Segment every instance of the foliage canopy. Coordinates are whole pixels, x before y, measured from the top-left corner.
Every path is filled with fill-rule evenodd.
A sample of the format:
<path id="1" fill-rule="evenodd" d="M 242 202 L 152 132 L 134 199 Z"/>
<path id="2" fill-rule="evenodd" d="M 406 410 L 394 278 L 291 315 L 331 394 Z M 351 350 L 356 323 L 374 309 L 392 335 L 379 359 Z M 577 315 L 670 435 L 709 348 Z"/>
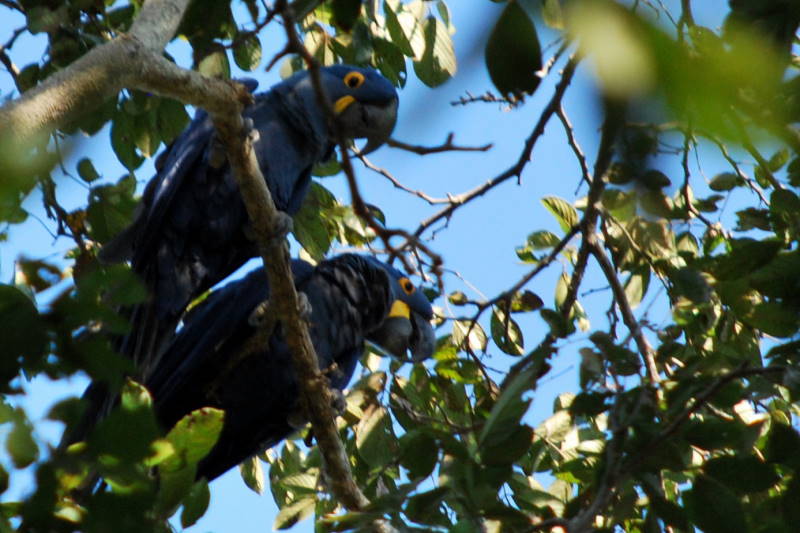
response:
<path id="1" fill-rule="evenodd" d="M 269 485 L 280 510 L 274 525 L 284 529 L 315 514 L 319 530 L 368 529 L 379 516 L 401 529 L 547 531 L 560 526 L 572 531 L 791 531 L 800 520 L 800 434 L 795 427 L 800 380 L 795 365 L 800 357 L 800 100 L 796 35 L 800 10 L 793 0 L 732 1 L 722 28 L 704 27 L 691 11 L 698 2 L 629 2 L 606 0 L 504 0 L 487 34 L 475 38 L 497 93 L 463 96 L 458 104 L 496 103 L 515 112 L 534 91 L 551 90 L 517 160 L 505 171 L 471 190 L 441 199 L 410 191 L 439 209 L 393 245 L 432 276 L 428 294 L 439 305 L 437 353 L 428 365 L 382 367 L 374 349 L 364 354 L 365 375 L 349 389 L 346 411 L 338 424 L 356 482 L 372 503 L 360 512 L 346 512 L 326 493 L 319 452 L 290 441 L 241 465 L 243 481 L 258 493 L 266 488 L 262 464 L 269 463 Z M 197 411 L 164 435 L 156 426 L 148 391 L 123 377 L 130 363 L 114 353 L 107 336 L 127 328 L 116 309 L 142 300 L 145 291 L 126 267 L 99 265 L 96 250 L 129 222 L 136 204 L 136 170 L 180 132 L 190 118 L 183 103 L 154 94 L 128 89 L 19 153 L 0 148 L 0 239 L 30 216 L 23 202 L 35 189 L 41 192 L 51 228 L 74 245 L 64 261 L 25 258 L 23 242 L 13 284 L 0 284 L 1 422 L 5 427 L 6 467 L 0 467 L 0 490 L 7 490 L 11 471 L 34 466 L 36 485 L 23 501 L 0 503 L 0 529 L 116 531 L 164 531 L 179 508 L 182 527 L 193 525 L 211 504 L 208 483 L 194 480 L 194 466 L 215 440 L 223 414 L 209 409 Z M 522 174 L 546 126 L 563 127 L 582 189 L 573 199 L 547 195 L 540 200 L 557 224 L 534 226 L 515 252 L 529 270 L 491 298 L 441 284 L 435 236 L 464 204 L 485 202 L 497 186 Z M 298 0 L 292 5 L 303 44 L 318 62 L 371 65 L 401 88 L 412 74 L 433 89 L 456 74 L 453 19 L 446 1 Z M 5 96 L 12 100 L 132 26 L 142 2 L 3 0 L 1 8 L 24 14 L 26 23 L 0 47 L 0 57 L 17 88 Z M 31 421 L 16 400 L 22 380 L 41 374 L 60 380 L 79 372 L 117 384 L 122 402 L 88 439 L 62 453 L 44 453 Z M 186 11 L 177 35 L 191 46 L 193 68 L 207 76 L 230 78 L 232 65 L 248 72 L 265 66 L 261 43 L 269 32 L 284 38 L 272 12 L 254 0 L 237 3 L 195 0 Z M 385 246 L 384 235 L 317 182 L 295 221 L 294 235 L 308 256 L 317 260 L 337 246 Z M 89 191 L 83 206 L 68 210 L 57 201 L 63 140 L 79 132 L 92 136 L 110 123 L 110 147 L 129 174 L 110 181 L 88 156 L 80 159 L 74 171 Z M 584 154 L 562 103 L 578 70 L 591 73 L 602 118 L 596 154 Z M 559 395 L 550 417 L 532 428 L 527 415 L 539 381 L 548 376 L 553 361 L 576 346 L 580 357 L 577 392 Z M 49 48 L 39 61 L 16 68 L 14 43 L 23 33 L 46 36 Z M 590 269 L 599 272 L 609 290 L 607 311 L 582 306 Z M 94 471 L 102 474 L 109 488 L 78 501 L 69 496 Z M 81 404 L 75 398 L 53 405 L 48 418 L 74 424 Z M 552 294 L 535 294 L 529 286 L 540 273 L 563 266 Z M 648 319 L 651 306 L 669 309 L 669 319 L 657 324 Z M 290 56 L 280 66 L 285 74 L 304 66 L 302 58 Z M 337 174 L 338 161 L 317 168 L 318 176 Z M 707 161 L 710 179 L 693 168 L 694 161 Z M 370 206 L 373 218 L 390 225 L 378 207 Z M 460 150 L 449 141 L 428 151 Z"/>

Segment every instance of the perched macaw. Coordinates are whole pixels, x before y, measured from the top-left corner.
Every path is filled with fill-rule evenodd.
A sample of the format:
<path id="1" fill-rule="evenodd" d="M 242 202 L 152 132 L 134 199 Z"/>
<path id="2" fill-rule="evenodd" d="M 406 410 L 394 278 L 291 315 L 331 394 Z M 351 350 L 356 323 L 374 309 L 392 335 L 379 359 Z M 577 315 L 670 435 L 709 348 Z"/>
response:
<path id="1" fill-rule="evenodd" d="M 120 352 L 134 359 L 139 377 L 145 377 L 156 361 L 161 348 L 173 333 L 187 305 L 195 298 L 229 275 L 258 252 L 249 235 L 248 216 L 221 146 L 215 138 L 213 125 L 207 113 L 201 111 L 160 159 L 158 173 L 148 184 L 133 223 L 101 250 L 100 258 L 108 262 L 130 261 L 133 269 L 143 279 L 151 294 L 148 302 L 131 311 L 132 331 L 120 348 Z M 309 72 L 302 71 L 275 85 L 267 92 L 255 95 L 255 103 L 245 109 L 242 115 L 252 121 L 255 154 L 277 208 L 290 215 L 298 211 L 310 185 L 312 166 L 332 156 L 335 142 L 329 122 L 319 105 Z M 337 65 L 320 68 L 321 80 L 346 138 L 368 138 L 363 153 L 374 150 L 387 140 L 396 122 L 398 97 L 391 83 L 374 70 L 345 65 Z"/>
<path id="2" fill-rule="evenodd" d="M 216 291 L 187 315 L 183 327 L 163 354 L 146 384 L 152 393 L 157 416 L 164 428 L 168 429 L 190 411 L 208 406 L 225 410 L 224 426 L 216 445 L 198 467 L 198 476 L 212 480 L 250 456 L 277 444 L 294 430 L 293 420 L 303 420 L 290 352 L 279 325 L 267 340 L 253 345 L 258 329 L 253 320 L 254 312 L 269 296 L 266 273 L 260 268 Z M 415 362 L 430 357 L 436 340 L 431 325 L 432 309 L 426 297 L 400 271 L 371 257 L 352 254 L 343 254 L 314 266 L 296 259 L 292 265 L 297 290 L 305 294 L 311 307 L 309 332 L 322 370 L 326 373 L 333 388 L 340 391 L 347 385 L 363 352 L 365 339 L 379 344 L 398 357 L 403 357 L 409 349 Z"/>

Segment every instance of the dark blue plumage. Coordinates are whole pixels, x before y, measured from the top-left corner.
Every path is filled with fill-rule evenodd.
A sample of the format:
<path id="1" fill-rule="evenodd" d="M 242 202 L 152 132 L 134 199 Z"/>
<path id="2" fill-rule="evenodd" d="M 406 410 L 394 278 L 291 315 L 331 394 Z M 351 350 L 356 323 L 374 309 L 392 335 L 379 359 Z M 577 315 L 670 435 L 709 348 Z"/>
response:
<path id="1" fill-rule="evenodd" d="M 248 236 L 248 216 L 209 117 L 202 110 L 161 159 L 159 172 L 148 185 L 133 224 L 101 250 L 101 258 L 110 262 L 130 260 L 133 269 L 141 276 L 151 293 L 150 302 L 131 311 L 132 331 L 121 347 L 123 353 L 134 359 L 141 376 L 146 376 L 157 358 L 160 347 L 171 335 L 187 305 L 195 298 L 230 274 L 258 252 Z M 292 215 L 299 209 L 310 185 L 312 166 L 331 156 L 334 142 L 327 119 L 319 107 L 309 74 L 304 71 L 296 74 L 255 97 L 255 103 L 244 110 L 244 117 L 252 120 L 255 131 L 254 148 L 260 167 L 278 209 Z M 388 138 L 396 120 L 397 94 L 391 83 L 373 70 L 343 65 L 320 68 L 323 85 L 336 112 L 345 138 L 368 138 L 365 152 L 377 148 Z"/>
<path id="2" fill-rule="evenodd" d="M 198 476 L 213 479 L 250 456 L 278 443 L 294 430 L 288 420 L 299 408 L 298 393 L 289 351 L 279 326 L 265 344 L 260 344 L 250 355 L 240 359 L 245 346 L 251 346 L 257 329 L 249 323 L 252 312 L 270 294 L 263 269 L 258 269 L 216 291 L 186 318 L 184 326 L 163 355 L 147 383 L 152 393 L 160 422 L 166 430 L 191 411 L 204 406 L 218 407 L 226 411 L 224 429 L 216 446 L 199 465 Z M 293 261 L 296 288 L 306 294 L 312 309 L 309 331 L 322 369 L 327 370 L 332 387 L 341 390 L 346 386 L 363 351 L 365 338 L 376 342 L 391 339 L 392 351 L 400 356 L 410 349 L 417 360 L 431 356 L 434 345 L 434 334 L 429 322 L 432 317 L 431 307 L 427 300 L 402 273 L 372 258 L 346 253 L 313 267 L 303 261 Z M 231 360 L 242 361 L 231 369 Z"/>

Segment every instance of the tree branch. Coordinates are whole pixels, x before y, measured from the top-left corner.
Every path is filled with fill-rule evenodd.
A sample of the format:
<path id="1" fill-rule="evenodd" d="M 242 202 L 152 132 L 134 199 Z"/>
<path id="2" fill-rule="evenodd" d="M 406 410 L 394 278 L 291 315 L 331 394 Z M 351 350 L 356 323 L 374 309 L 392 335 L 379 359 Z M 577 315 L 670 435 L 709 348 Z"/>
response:
<path id="1" fill-rule="evenodd" d="M 600 198 L 605 187 L 604 177 L 612 160 L 614 145 L 623 122 L 616 103 L 606 102 L 605 110 L 606 114 L 602 128 L 601 138 L 593 170 L 593 174 L 587 200 L 587 207 L 577 227 L 582 236 L 582 240 L 567 292 L 559 310 L 563 318 L 567 320 L 577 299 L 578 289 L 587 265 L 591 240 L 596 238 L 597 219 L 600 213 Z M 536 349 L 512 366 L 500 386 L 501 390 L 511 383 L 514 377 L 533 364 L 542 353 L 551 351 L 557 339 L 552 333 L 548 333 Z M 560 104 L 560 100 L 552 100 L 548 108 L 552 108 L 551 114 L 556 112 Z"/>
<path id="2" fill-rule="evenodd" d="M 644 335 L 639 323 L 634 315 L 624 289 L 610 260 L 596 238 L 592 238 L 589 242 L 590 252 L 596 259 L 611 287 L 614 297 L 621 312 L 623 321 L 630 332 L 645 363 L 651 385 L 659 382 L 659 375 L 655 360 L 655 354 L 650 344 Z"/>
<path id="3" fill-rule="evenodd" d="M 389 139 L 386 144 L 389 146 L 411 152 L 420 155 L 424 155 L 452 151 L 472 151 L 483 152 L 487 151 L 493 147 L 492 143 L 487 144 L 480 146 L 460 146 L 453 144 L 454 134 L 449 133 L 444 143 L 438 146 L 429 147 L 409 144 L 393 139 Z"/>
<path id="4" fill-rule="evenodd" d="M 90 111 L 118 93 L 123 87 L 134 86 L 142 74 L 153 69 L 148 63 L 156 56 L 160 58 L 164 48 L 176 31 L 189 0 L 147 0 L 129 32 L 93 49 L 64 69 L 53 74 L 36 87 L 26 92 L 19 98 L 0 108 L 0 140 L 12 139 L 21 144 L 41 133 L 47 133 Z"/>
<path id="5" fill-rule="evenodd" d="M 538 139 L 542 135 L 549 120 L 559 107 L 564 94 L 571 81 L 579 60 L 574 54 L 566 64 L 561 79 L 557 85 L 555 91 L 548 104 L 542 112 L 531 134 L 526 141 L 522 152 L 514 165 L 502 173 L 470 191 L 452 197 L 449 205 L 422 222 L 412 234 L 417 237 L 421 236 L 424 231 L 440 220 L 450 218 L 455 210 L 472 200 L 485 194 L 493 188 L 513 177 L 519 177 L 527 164 L 530 160 L 533 149 Z"/>

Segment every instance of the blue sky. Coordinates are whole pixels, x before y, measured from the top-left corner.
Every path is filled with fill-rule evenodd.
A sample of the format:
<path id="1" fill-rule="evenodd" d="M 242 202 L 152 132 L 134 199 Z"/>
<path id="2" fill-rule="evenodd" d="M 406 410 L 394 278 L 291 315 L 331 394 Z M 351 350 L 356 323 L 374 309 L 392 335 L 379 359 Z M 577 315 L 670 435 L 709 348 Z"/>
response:
<path id="1" fill-rule="evenodd" d="M 409 62 L 409 83 L 400 93 L 400 116 L 394 138 L 412 144 L 439 145 L 452 131 L 459 145 L 495 145 L 488 153 L 451 153 L 421 156 L 385 147 L 370 156 L 372 162 L 387 169 L 405 185 L 437 197 L 466 191 L 503 172 L 516 160 L 541 111 L 552 94 L 553 77 L 549 77 L 525 104 L 510 111 L 499 105 L 481 103 L 454 107 L 449 104 L 468 91 L 476 95 L 492 89 L 483 61 L 483 39 L 502 5 L 471 0 L 450 0 L 449 4 L 457 32 L 454 37 L 459 69 L 455 78 L 435 90 L 418 83 Z M 556 223 L 539 202 L 542 196 L 556 195 L 573 201 L 581 174 L 557 119 L 552 119 L 518 185 L 513 179 L 492 190 L 488 195 L 456 211 L 447 228 L 428 244 L 445 258 L 445 268 L 455 270 L 483 294 L 477 293 L 451 274 L 445 277 L 446 291 L 463 290 L 471 298 L 492 297 L 515 282 L 531 267 L 520 263 L 514 251 L 533 230 L 546 229 L 561 234 Z M 212 507 L 193 531 L 260 532 L 271 529 L 276 510 L 269 492 L 259 497 L 244 487 L 235 469 L 212 484 Z M 438 208 L 393 187 L 387 180 L 356 163 L 357 177 L 366 200 L 383 208 L 388 224 L 412 230 Z M 33 218 L 11 231 L 9 242 L 0 245 L 0 281 L 11 281 L 14 259 L 19 256 L 60 258 L 70 246 L 69 240 L 54 240 L 42 223 Z M 589 68 L 581 67 L 563 103 L 575 127 L 578 141 L 592 162 L 598 138 L 599 120 Z M 577 390 L 577 350 L 585 339 L 579 335 L 566 343 L 555 360 L 555 367 L 536 392 L 528 422 L 535 424 L 552 414 L 552 401 L 558 393 Z M 65 166 L 74 174 L 76 160 L 89 155 L 105 179 L 116 180 L 125 172 L 112 153 L 107 128 L 91 138 L 77 143 Z M 34 420 L 40 420 L 45 408 L 64 395 L 80 393 L 86 382 L 78 377 L 67 384 L 55 384 L 40 379 L 25 385 L 32 393 L 23 402 Z M 21 67 L 41 56 L 43 39 L 21 37 L 11 55 Z M 554 286 L 563 269 L 557 263 L 528 286 L 552 306 Z M 595 324 L 601 324 L 610 299 L 609 290 L 599 290 L 580 298 Z M 86 188 L 72 179 L 59 180 L 58 199 L 69 208 L 85 203 Z M 535 313 L 519 319 L 528 349 L 536 345 L 548 329 Z M 714 28 L 720 24 L 718 12 L 727 11 L 727 2 L 699 2 L 694 16 Z M 266 61 L 283 45 L 282 28 L 271 24 L 261 35 Z M 0 43 L 23 22 L 20 17 L 1 8 Z M 321 181 L 343 202 L 350 197 L 341 175 Z M 515 360 L 492 349 L 484 361 L 489 367 L 504 369 Z M 259 79 L 262 91 L 278 80 L 278 68 L 265 73 L 262 68 L 246 75 Z M 60 432 L 60 426 L 45 422 L 37 427 L 38 434 L 54 443 Z M 594 267 L 589 269 L 584 289 L 603 289 L 607 286 Z M 168 48 L 182 66 L 189 66 L 187 44 L 178 43 Z M 29 488 L 29 476 L 16 476 L 9 498 L 24 494 Z M 654 305 L 648 319 L 657 324 L 669 319 L 669 310 L 663 305 Z M 36 193 L 24 204 L 38 219 L 45 219 Z M 0 71 L 0 94 L 7 95 L 13 88 L 9 75 Z M 148 162 L 135 173 L 142 185 L 152 176 L 152 165 Z M 543 47 L 555 36 L 539 24 Z M 705 177 L 712 177 L 722 167 L 712 159 Z M 311 531 L 310 521 L 296 525 L 295 531 Z M 444 308 L 447 313 L 461 314 L 465 310 Z M 676 2 L 665 2 L 676 13 Z"/>

